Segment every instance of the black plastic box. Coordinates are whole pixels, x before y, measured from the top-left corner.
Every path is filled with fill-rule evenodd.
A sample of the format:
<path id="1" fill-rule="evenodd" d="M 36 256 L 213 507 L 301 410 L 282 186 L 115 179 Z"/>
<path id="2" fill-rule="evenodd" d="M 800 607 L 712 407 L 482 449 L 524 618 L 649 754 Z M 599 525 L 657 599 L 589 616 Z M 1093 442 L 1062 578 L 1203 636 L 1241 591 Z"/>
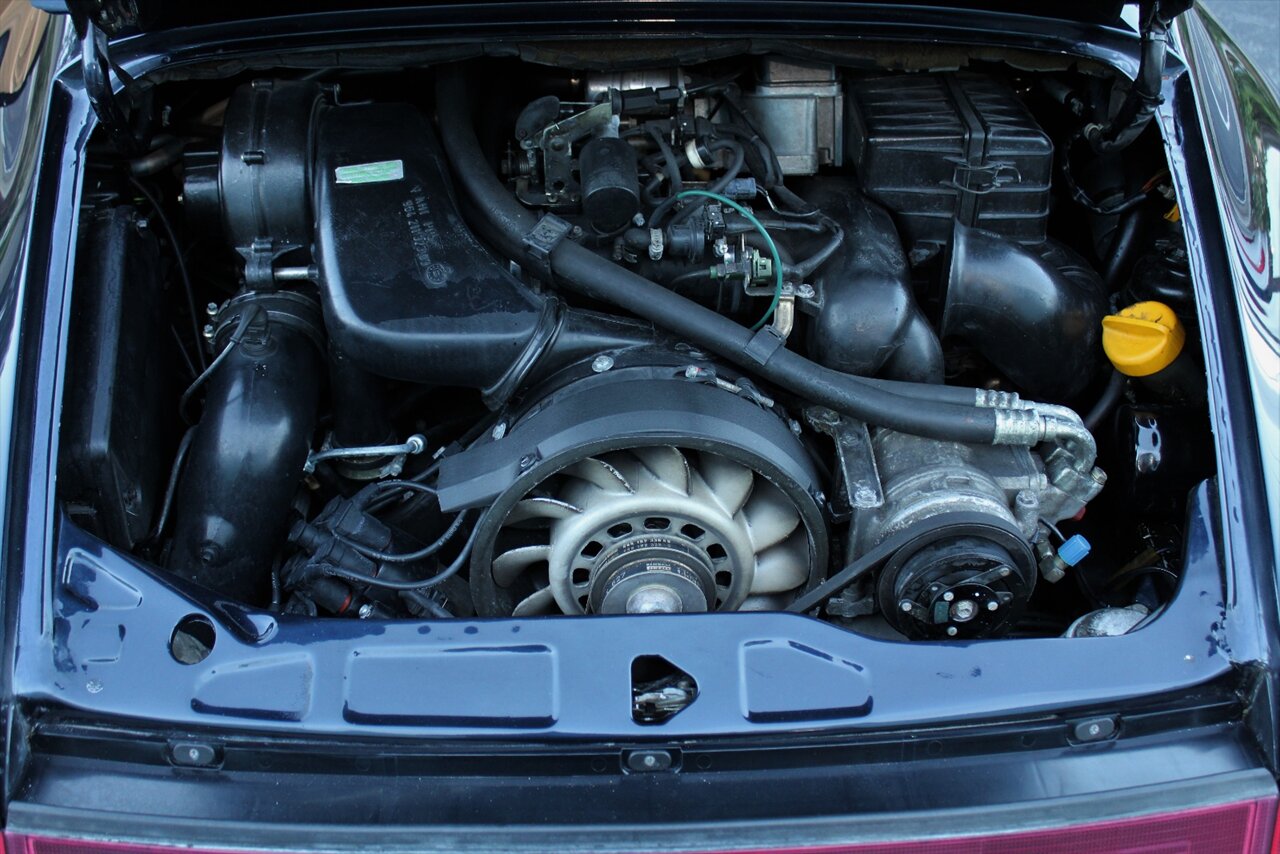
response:
<path id="1" fill-rule="evenodd" d="M 64 394 L 58 491 L 65 509 L 78 524 L 117 547 L 131 549 L 148 536 L 161 500 L 177 434 L 176 404 L 175 343 L 163 308 L 166 304 L 158 243 L 132 207 L 118 207 L 93 214 L 78 258 L 68 363 L 68 382 Z"/>
<path id="2" fill-rule="evenodd" d="M 849 153 L 866 192 L 892 212 L 914 262 L 925 259 L 950 243 L 954 221 L 995 232 L 1021 243 L 1033 244 L 1045 241 L 1054 146 L 1012 90 L 997 79 L 970 73 L 903 74 L 853 80 L 849 88 Z"/>

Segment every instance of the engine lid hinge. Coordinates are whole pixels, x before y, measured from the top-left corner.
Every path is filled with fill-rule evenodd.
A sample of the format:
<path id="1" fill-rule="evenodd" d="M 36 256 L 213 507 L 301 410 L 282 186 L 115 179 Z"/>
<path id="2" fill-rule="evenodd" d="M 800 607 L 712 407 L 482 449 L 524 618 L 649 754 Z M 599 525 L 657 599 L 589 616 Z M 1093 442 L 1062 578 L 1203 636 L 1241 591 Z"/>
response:
<path id="1" fill-rule="evenodd" d="M 113 71 L 125 88 L 133 83 L 132 78 L 111 60 L 108 37 L 124 29 L 138 27 L 144 17 L 138 0 L 33 0 L 33 5 L 49 14 L 68 14 L 81 45 L 82 70 L 86 92 L 96 116 L 115 147 L 123 154 L 137 154 L 140 148 L 128 124 L 112 84 L 111 75 Z"/>

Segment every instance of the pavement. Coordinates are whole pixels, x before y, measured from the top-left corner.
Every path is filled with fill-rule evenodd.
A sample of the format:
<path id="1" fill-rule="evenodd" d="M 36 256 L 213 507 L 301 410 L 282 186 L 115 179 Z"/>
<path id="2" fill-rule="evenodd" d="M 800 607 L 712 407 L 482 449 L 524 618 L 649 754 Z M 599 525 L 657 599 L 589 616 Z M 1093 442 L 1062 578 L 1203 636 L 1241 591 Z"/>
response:
<path id="1" fill-rule="evenodd" d="M 1244 51 L 1253 63 L 1271 83 L 1273 92 L 1280 93 L 1280 0 L 1197 0 L 1217 19 L 1232 38 Z"/>

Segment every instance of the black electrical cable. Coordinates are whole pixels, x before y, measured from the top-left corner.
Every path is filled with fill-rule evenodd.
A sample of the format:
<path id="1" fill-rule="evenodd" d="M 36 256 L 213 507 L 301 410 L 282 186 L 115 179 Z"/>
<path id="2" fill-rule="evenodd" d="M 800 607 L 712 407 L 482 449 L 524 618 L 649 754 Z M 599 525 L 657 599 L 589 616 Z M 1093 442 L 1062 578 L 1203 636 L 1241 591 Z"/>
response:
<path id="1" fill-rule="evenodd" d="M 402 598 L 416 605 L 423 610 L 429 612 L 431 616 L 440 619 L 452 619 L 456 617 L 428 594 L 416 591 L 401 591 Z"/>
<path id="2" fill-rule="evenodd" d="M 225 360 L 241 340 L 251 322 L 262 310 L 256 306 L 252 310 L 243 312 L 226 346 L 193 382 L 182 395 L 179 402 L 179 413 L 187 423 L 192 423 L 188 416 L 188 408 L 189 402 L 194 394 Z"/>
<path id="3" fill-rule="evenodd" d="M 182 283 L 192 323 L 193 342 L 195 346 L 198 363 L 202 370 L 208 366 L 201 346 L 200 318 L 196 305 L 193 286 L 187 269 L 181 246 L 177 241 L 176 234 L 158 200 L 137 179 L 130 177 L 129 182 L 134 189 L 145 198 L 154 211 L 172 247 Z"/>
<path id="4" fill-rule="evenodd" d="M 151 542 L 159 542 L 167 524 L 184 462 L 194 437 L 195 427 L 190 427 L 184 433 L 177 448 L 159 513 L 153 530 L 150 537 Z"/>
<path id="5" fill-rule="evenodd" d="M 446 545 L 462 526 L 466 516 L 465 511 L 457 514 L 449 526 L 435 541 L 420 549 L 410 552 L 385 552 L 370 548 L 340 535 L 335 535 L 336 539 L 368 558 L 388 563 L 411 563 L 422 560 L 433 555 Z"/>
<path id="6" fill-rule="evenodd" d="M 1076 182 L 1071 165 L 1071 151 L 1083 137 L 1083 131 L 1077 130 L 1069 136 L 1059 148 L 1061 156 L 1060 175 L 1071 199 L 1092 212 L 1101 215 L 1115 215 L 1131 210 L 1144 202 L 1149 195 L 1146 189 L 1132 195 L 1113 201 L 1102 203 L 1096 201 Z"/>
<path id="7" fill-rule="evenodd" d="M 187 351 L 187 348 L 180 335 L 175 325 L 170 324 L 170 329 L 176 343 L 178 352 L 187 370 L 187 376 L 193 379 L 199 374 Z"/>
<path id="8" fill-rule="evenodd" d="M 401 581 L 376 577 L 344 568 L 331 565 L 325 565 L 325 573 L 354 583 L 370 585 L 393 591 L 409 591 L 426 589 L 437 586 L 458 573 L 467 562 L 475 543 L 481 526 L 475 524 L 461 550 L 449 565 L 435 575 L 426 579 Z M 463 515 L 470 515 L 470 511 L 466 511 Z"/>
<path id="9" fill-rule="evenodd" d="M 788 349 L 767 330 L 753 334 L 749 329 L 575 244 L 565 240 L 551 253 L 551 264 L 557 283 L 646 319 L 800 396 L 866 422 L 926 437 L 987 444 L 996 438 L 996 411 L 975 406 L 975 389 L 862 378 L 828 369 Z M 484 229 L 511 258 L 525 258 L 523 239 L 538 221 L 535 215 L 521 206 L 494 174 L 475 135 L 470 116 L 465 81 L 457 68 L 442 69 L 437 80 L 437 105 L 441 138 L 462 190 L 472 196 L 469 209 L 485 218 Z"/>

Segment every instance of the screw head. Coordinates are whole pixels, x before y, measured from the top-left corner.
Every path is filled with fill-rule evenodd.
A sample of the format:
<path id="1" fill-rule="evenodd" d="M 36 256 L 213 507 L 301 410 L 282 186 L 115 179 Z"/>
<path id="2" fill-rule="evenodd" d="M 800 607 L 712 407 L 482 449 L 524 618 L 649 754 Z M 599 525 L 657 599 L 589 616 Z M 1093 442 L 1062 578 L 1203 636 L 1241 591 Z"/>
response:
<path id="1" fill-rule="evenodd" d="M 912 602 L 908 600 L 903 600 L 900 604 L 901 610 L 908 613 L 912 610 L 913 606 Z"/>
<path id="2" fill-rule="evenodd" d="M 997 610 L 999 606 L 999 602 L 993 599 L 989 600 L 986 606 L 988 611 L 993 611 Z"/>
<path id="3" fill-rule="evenodd" d="M 949 626 L 946 631 L 946 635 L 954 637 L 958 634 L 958 629 L 954 626 Z"/>
<path id="4" fill-rule="evenodd" d="M 816 294 L 816 292 L 812 285 L 806 284 L 800 284 L 796 290 L 796 296 L 802 299 L 812 299 Z"/>
<path id="5" fill-rule="evenodd" d="M 943 600 L 948 602 L 953 601 L 955 597 L 954 592 L 950 591 L 946 591 L 942 597 Z"/>
<path id="6" fill-rule="evenodd" d="M 602 354 L 598 356 L 592 361 L 591 366 L 592 371 L 598 373 L 602 373 L 611 369 L 615 362 L 612 356 Z"/>
<path id="7" fill-rule="evenodd" d="M 523 469 L 531 467 L 537 459 L 533 454 L 526 454 L 519 460 L 519 467 Z"/>

